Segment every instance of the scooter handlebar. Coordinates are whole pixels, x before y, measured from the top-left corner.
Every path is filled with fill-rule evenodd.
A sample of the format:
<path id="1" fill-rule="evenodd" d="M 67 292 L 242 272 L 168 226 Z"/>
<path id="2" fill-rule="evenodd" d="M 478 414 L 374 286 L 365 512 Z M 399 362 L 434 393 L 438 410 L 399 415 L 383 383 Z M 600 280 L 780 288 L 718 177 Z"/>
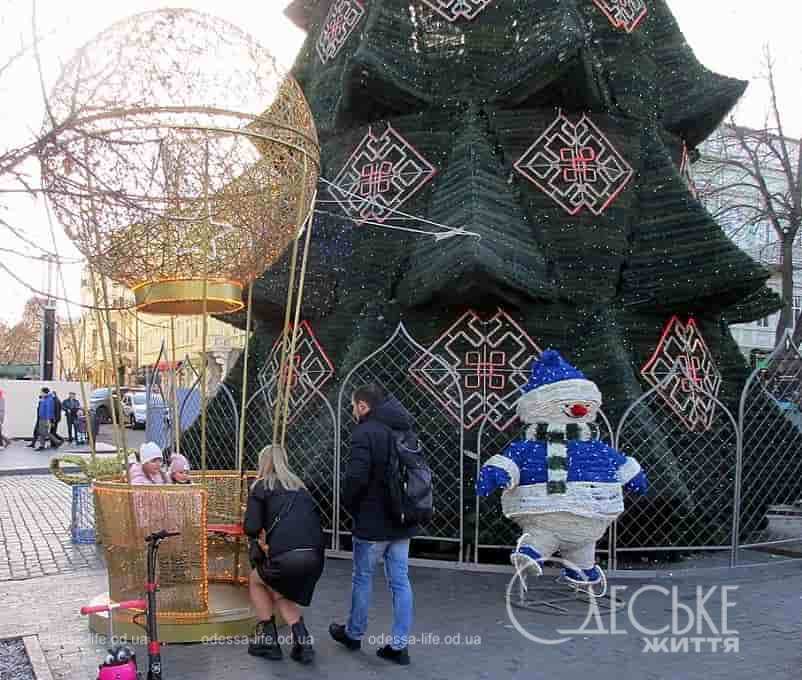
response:
<path id="1" fill-rule="evenodd" d="M 162 540 L 166 538 L 180 535 L 180 532 L 171 532 L 164 530 L 159 531 L 148 535 L 145 540 L 149 543 Z"/>
<path id="2" fill-rule="evenodd" d="M 140 599 L 107 604 L 87 606 L 81 607 L 80 612 L 82 615 L 86 615 L 109 611 L 113 609 L 134 610 L 146 610 L 146 600 Z"/>

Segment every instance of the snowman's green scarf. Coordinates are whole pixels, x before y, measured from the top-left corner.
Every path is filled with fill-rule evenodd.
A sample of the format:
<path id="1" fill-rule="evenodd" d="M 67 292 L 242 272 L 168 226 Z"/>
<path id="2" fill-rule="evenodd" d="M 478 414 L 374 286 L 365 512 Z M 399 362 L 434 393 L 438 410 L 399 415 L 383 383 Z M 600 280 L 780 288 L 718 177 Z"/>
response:
<path id="1" fill-rule="evenodd" d="M 526 431 L 526 439 L 532 441 L 545 441 L 547 445 L 547 494 L 565 494 L 567 490 L 568 464 L 567 442 L 572 440 L 587 441 L 599 438 L 599 427 L 594 423 L 572 423 L 568 424 L 541 422 L 530 425 Z"/>

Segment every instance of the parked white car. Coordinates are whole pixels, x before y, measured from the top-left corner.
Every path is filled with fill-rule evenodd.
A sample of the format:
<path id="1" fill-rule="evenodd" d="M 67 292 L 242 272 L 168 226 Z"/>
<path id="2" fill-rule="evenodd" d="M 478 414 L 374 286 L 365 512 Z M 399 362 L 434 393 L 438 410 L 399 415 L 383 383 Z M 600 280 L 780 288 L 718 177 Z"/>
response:
<path id="1" fill-rule="evenodd" d="M 123 411 L 126 425 L 134 429 L 146 427 L 147 411 L 147 392 L 141 391 L 127 393 L 123 398 Z M 161 395 L 151 395 L 151 406 L 163 406 Z"/>

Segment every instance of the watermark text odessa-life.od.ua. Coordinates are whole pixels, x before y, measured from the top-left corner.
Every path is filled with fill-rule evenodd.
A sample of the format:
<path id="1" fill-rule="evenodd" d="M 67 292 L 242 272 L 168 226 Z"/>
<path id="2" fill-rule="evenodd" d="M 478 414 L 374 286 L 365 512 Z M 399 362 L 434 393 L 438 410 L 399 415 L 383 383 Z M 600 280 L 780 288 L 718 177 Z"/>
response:
<path id="1" fill-rule="evenodd" d="M 740 644 L 738 631 L 729 627 L 729 610 L 736 606 L 733 597 L 739 586 L 696 587 L 695 596 L 689 601 L 681 601 L 678 585 L 668 588 L 657 585 L 645 585 L 634 589 L 629 585 L 610 586 L 609 596 L 615 601 L 627 598 L 625 607 L 602 613 L 595 599 L 590 600 L 584 621 L 576 628 L 557 628 L 554 635 L 536 635 L 530 630 L 525 629 L 514 613 L 508 599 L 507 610 L 514 627 L 526 638 L 541 644 L 558 645 L 571 640 L 574 636 L 639 635 L 643 642 L 642 653 L 739 653 Z M 643 614 L 638 615 L 636 607 L 646 608 L 647 602 L 641 599 L 648 594 L 660 597 L 661 605 L 650 604 L 650 610 L 668 608 L 670 615 L 663 625 L 645 625 L 641 620 Z"/>
<path id="2" fill-rule="evenodd" d="M 415 635 L 411 635 L 406 639 L 408 646 L 482 646 L 482 635 L 457 633 L 451 634 L 441 634 L 430 632 L 425 632 Z M 206 636 L 201 639 L 201 644 L 212 645 L 249 645 L 250 639 L 247 635 L 235 636 L 228 636 L 215 634 L 210 636 Z M 386 634 L 366 635 L 362 642 L 372 646 L 383 646 L 391 644 L 394 640 L 393 636 Z M 288 645 L 294 643 L 290 634 L 283 636 L 279 635 L 278 640 L 279 644 Z M 314 637 L 311 643 L 314 644 Z"/>

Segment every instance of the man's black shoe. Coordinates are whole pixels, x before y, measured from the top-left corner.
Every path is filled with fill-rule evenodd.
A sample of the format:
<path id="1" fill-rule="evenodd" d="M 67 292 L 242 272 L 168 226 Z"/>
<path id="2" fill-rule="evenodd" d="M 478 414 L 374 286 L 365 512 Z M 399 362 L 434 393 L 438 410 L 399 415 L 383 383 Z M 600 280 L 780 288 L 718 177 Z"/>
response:
<path id="1" fill-rule="evenodd" d="M 361 649 L 361 641 L 350 638 L 346 633 L 344 625 L 332 623 L 329 628 L 329 633 L 334 640 L 345 646 L 348 650 L 355 651 Z"/>
<path id="2" fill-rule="evenodd" d="M 406 647 L 400 650 L 395 650 L 389 645 L 388 645 L 377 650 L 377 656 L 379 657 L 403 666 L 411 664 L 408 650 Z"/>

